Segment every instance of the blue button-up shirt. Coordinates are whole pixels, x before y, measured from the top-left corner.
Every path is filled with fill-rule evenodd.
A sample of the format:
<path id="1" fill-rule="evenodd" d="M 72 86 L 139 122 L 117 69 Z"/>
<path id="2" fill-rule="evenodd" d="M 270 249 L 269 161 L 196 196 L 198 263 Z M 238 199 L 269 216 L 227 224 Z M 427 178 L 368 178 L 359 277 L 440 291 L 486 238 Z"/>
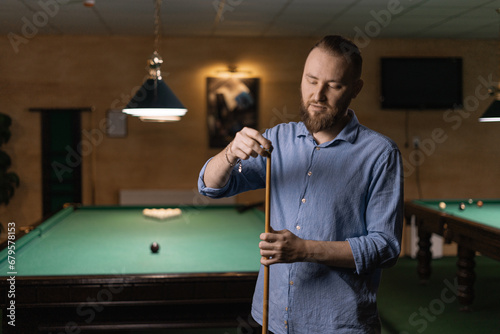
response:
<path id="1" fill-rule="evenodd" d="M 323 334 L 328 333 L 377 333 L 380 328 L 376 303 L 376 296 L 381 274 L 381 269 L 395 264 L 400 251 L 403 214 L 403 179 L 401 157 L 397 146 L 388 138 L 360 124 L 351 109 L 352 119 L 334 140 L 318 145 L 303 123 L 281 124 L 263 133 L 273 144 L 271 180 L 271 225 L 274 230 L 288 229 L 302 239 L 330 241 L 348 241 L 354 256 L 356 269 L 338 268 L 316 263 L 302 262 L 287 264 L 270 265 L 269 329 L 275 333 Z M 242 171 L 233 170 L 229 182 L 221 189 L 207 188 L 202 180 L 206 166 L 201 171 L 198 184 L 200 193 L 212 197 L 231 196 L 241 192 L 265 187 L 266 161 L 260 156 L 242 162 Z M 252 315 L 258 322 L 262 322 L 263 270 L 261 266 L 253 301 Z"/>

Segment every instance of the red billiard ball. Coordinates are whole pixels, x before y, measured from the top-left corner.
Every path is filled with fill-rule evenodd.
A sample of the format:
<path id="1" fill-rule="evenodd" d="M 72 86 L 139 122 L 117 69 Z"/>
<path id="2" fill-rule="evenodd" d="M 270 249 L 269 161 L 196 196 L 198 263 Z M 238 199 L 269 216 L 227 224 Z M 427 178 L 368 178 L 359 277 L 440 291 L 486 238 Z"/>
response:
<path id="1" fill-rule="evenodd" d="M 157 253 L 159 250 L 159 244 L 155 242 L 154 241 L 151 245 L 151 250 L 153 253 Z"/>
<path id="2" fill-rule="evenodd" d="M 478 207 L 482 207 L 483 205 L 483 201 L 479 200 L 480 201 L 476 201 L 478 202 L 476 203 Z"/>

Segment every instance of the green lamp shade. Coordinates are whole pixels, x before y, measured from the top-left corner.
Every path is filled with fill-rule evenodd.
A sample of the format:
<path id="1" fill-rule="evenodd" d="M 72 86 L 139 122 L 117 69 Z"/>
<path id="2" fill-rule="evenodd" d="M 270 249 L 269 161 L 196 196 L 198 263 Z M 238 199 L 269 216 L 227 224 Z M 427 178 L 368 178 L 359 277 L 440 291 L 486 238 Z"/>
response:
<path id="1" fill-rule="evenodd" d="M 500 120 L 500 100 L 495 100 L 484 113 L 479 119 L 480 122 L 499 122 Z"/>

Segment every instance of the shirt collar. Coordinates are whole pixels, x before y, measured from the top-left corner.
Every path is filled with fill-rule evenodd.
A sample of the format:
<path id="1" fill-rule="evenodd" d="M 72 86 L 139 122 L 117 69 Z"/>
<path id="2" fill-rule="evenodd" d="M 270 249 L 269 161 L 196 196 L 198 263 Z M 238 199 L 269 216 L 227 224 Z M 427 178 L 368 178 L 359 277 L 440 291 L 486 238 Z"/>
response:
<path id="1" fill-rule="evenodd" d="M 360 124 L 353 110 L 349 109 L 348 111 L 352 116 L 350 120 L 337 136 L 336 138 L 329 142 L 327 142 L 319 146 L 325 147 L 329 146 L 336 141 L 345 141 L 353 144 L 357 137 L 358 131 Z M 304 136 L 310 138 L 313 142 L 314 140 L 312 136 L 307 129 L 303 122 L 300 122 L 300 127 L 297 132 L 297 137 Z"/>

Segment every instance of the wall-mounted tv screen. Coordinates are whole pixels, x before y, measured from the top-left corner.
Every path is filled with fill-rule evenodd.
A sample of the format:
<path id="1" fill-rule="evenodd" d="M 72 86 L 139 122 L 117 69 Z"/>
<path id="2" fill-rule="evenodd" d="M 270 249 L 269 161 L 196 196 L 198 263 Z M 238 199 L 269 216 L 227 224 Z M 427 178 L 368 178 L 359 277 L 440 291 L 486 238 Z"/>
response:
<path id="1" fill-rule="evenodd" d="M 457 57 L 435 58 L 427 57 L 429 58 L 381 58 L 381 106 L 385 109 L 416 109 L 420 110 L 431 109 L 439 109 L 458 108 L 463 105 L 462 86 L 462 59 Z"/>

